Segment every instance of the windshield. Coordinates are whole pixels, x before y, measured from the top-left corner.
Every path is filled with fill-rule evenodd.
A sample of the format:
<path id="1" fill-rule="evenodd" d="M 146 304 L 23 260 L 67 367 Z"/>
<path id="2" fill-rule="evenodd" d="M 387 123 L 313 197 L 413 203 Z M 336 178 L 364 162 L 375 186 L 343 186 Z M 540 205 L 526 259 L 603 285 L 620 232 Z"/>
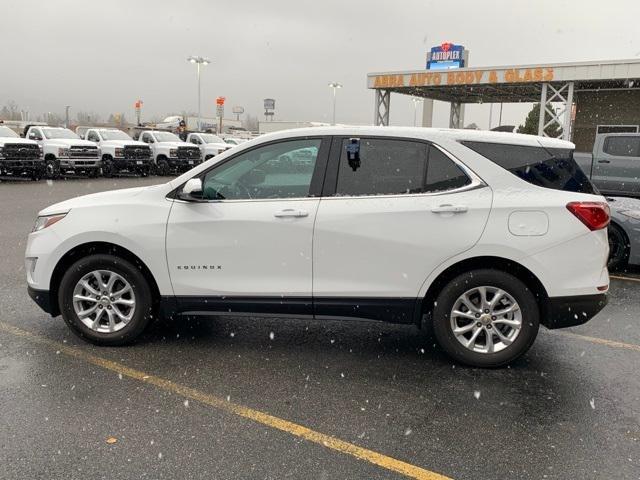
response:
<path id="1" fill-rule="evenodd" d="M 174 134 L 173 133 L 165 132 L 154 132 L 153 135 L 158 142 L 181 142 L 180 138 Z"/>
<path id="2" fill-rule="evenodd" d="M 111 140 L 132 140 L 130 136 L 120 130 L 102 129 L 99 131 L 102 139 L 106 141 Z"/>
<path id="3" fill-rule="evenodd" d="M 79 139 L 80 137 L 76 134 L 68 129 L 60 128 L 42 128 L 43 133 L 47 139 Z"/>
<path id="4" fill-rule="evenodd" d="M 5 126 L 0 126 L 0 137 L 4 137 L 19 138 L 19 137 L 14 131 L 9 128 Z"/>
<path id="5" fill-rule="evenodd" d="M 215 135 L 211 134 L 200 134 L 200 136 L 204 142 L 205 143 L 224 143 L 224 141 L 219 137 Z"/>

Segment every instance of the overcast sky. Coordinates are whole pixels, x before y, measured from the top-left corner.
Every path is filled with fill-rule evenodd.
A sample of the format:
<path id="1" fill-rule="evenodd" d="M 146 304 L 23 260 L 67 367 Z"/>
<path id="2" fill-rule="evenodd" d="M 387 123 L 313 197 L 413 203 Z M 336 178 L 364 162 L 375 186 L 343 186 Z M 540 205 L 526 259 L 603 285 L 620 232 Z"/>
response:
<path id="1" fill-rule="evenodd" d="M 444 40 L 465 45 L 470 51 L 470 66 L 489 66 L 640 57 L 640 0 L 479 0 L 457 1 L 264 0 L 200 1 L 130 0 L 1 0 L 2 25 L 0 32 L 0 106 L 11 100 L 37 114 L 50 111 L 62 114 L 67 103 L 75 110 L 94 111 L 106 118 L 110 112 L 124 112 L 131 121 L 134 117 L 133 102 L 140 97 L 144 102 L 143 118 L 197 109 L 195 68 L 185 58 L 196 53 L 214 61 L 202 71 L 203 116 L 214 116 L 216 95 L 227 97 L 227 114 L 234 105 L 243 106 L 248 113 L 262 117 L 262 98 L 276 98 L 276 120 L 330 121 L 331 112 L 329 81 L 340 81 L 344 86 L 338 97 L 337 122 L 371 124 L 373 117 L 373 91 L 366 89 L 367 72 L 424 68 L 426 50 Z M 391 124 L 408 125 L 413 124 L 413 105 L 408 97 L 392 95 Z M 486 129 L 490 114 L 487 104 L 467 108 L 466 124 L 472 121 Z M 507 106 L 502 124 L 521 121 L 527 107 Z M 448 106 L 437 104 L 434 126 L 448 125 Z M 497 105 L 493 117 L 497 125 Z"/>

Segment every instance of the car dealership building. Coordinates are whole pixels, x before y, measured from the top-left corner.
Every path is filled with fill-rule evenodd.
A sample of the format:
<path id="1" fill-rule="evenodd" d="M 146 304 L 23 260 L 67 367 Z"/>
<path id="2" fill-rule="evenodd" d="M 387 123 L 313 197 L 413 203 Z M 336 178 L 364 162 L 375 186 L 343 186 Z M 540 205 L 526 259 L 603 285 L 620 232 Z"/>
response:
<path id="1" fill-rule="evenodd" d="M 433 100 L 448 102 L 451 106 L 449 123 L 451 128 L 462 128 L 464 124 L 464 108 L 467 103 L 497 103 L 540 102 L 547 115 L 540 115 L 538 133 L 543 136 L 545 128 L 554 125 L 562 128 L 562 138 L 573 141 L 578 151 L 591 151 L 596 133 L 617 132 L 640 132 L 640 59 L 487 67 L 468 67 L 468 51 L 459 45 L 444 44 L 432 48 L 427 57 L 426 69 L 371 73 L 367 77 L 367 87 L 375 91 L 374 125 L 388 125 L 392 93 L 412 96 L 424 99 L 422 126 L 432 126 Z"/>

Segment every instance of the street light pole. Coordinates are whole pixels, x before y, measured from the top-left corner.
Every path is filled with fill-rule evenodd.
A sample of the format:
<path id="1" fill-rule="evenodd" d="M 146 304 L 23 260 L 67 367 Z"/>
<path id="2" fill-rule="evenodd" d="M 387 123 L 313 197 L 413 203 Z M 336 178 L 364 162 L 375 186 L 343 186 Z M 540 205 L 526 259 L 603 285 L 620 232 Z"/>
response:
<path id="1" fill-rule="evenodd" d="M 70 105 L 66 105 L 65 108 L 65 128 L 68 128 L 69 126 L 69 110 L 71 106 Z"/>
<path id="2" fill-rule="evenodd" d="M 332 82 L 328 84 L 328 86 L 333 89 L 333 104 L 332 121 L 332 125 L 336 124 L 336 96 L 337 89 L 342 88 L 342 84 L 338 82 Z"/>
<path id="3" fill-rule="evenodd" d="M 191 63 L 196 64 L 197 70 L 197 81 L 198 85 L 197 87 L 198 117 L 197 122 L 198 130 L 201 130 L 201 70 L 201 66 L 210 64 L 210 60 L 206 58 L 199 56 L 191 56 L 186 59 Z"/>

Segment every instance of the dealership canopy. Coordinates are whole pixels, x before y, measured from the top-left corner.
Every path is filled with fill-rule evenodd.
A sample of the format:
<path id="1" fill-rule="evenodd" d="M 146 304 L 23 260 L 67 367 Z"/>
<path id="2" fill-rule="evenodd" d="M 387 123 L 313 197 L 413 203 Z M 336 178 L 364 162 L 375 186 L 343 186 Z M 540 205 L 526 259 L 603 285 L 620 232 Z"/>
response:
<path id="1" fill-rule="evenodd" d="M 376 90 L 374 123 L 378 125 L 388 125 L 391 92 L 451 103 L 450 127 L 462 128 L 464 104 L 477 103 L 541 102 L 552 119 L 545 123 L 542 114 L 538 131 L 542 135 L 547 125 L 557 123 L 563 130 L 563 138 L 570 139 L 572 109 L 574 102 L 585 92 L 631 91 L 640 96 L 640 59 L 603 61 L 511 66 L 463 68 L 444 70 L 421 70 L 368 73 L 368 88 Z M 425 112 L 423 125 L 430 123 L 431 112 Z M 556 103 L 563 104 L 559 109 L 551 107 Z"/>

